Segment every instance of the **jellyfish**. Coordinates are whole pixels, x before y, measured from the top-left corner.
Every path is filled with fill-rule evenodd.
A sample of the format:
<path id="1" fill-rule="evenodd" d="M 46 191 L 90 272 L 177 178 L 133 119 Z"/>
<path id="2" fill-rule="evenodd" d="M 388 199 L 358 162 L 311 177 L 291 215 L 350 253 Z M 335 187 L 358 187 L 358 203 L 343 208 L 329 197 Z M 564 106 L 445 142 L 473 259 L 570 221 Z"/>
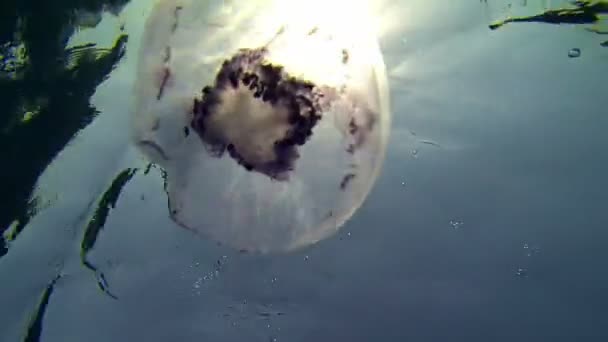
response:
<path id="1" fill-rule="evenodd" d="M 243 2 L 237 9 L 229 3 L 198 0 L 160 0 L 154 7 L 146 22 L 139 53 L 131 129 L 132 142 L 152 162 L 162 167 L 166 174 L 169 215 L 178 225 L 206 238 L 240 250 L 264 253 L 290 251 L 316 243 L 334 234 L 359 208 L 372 189 L 384 160 L 390 121 L 388 86 L 384 63 L 376 35 L 366 21 L 366 12 L 361 1 L 295 1 L 263 0 Z"/>

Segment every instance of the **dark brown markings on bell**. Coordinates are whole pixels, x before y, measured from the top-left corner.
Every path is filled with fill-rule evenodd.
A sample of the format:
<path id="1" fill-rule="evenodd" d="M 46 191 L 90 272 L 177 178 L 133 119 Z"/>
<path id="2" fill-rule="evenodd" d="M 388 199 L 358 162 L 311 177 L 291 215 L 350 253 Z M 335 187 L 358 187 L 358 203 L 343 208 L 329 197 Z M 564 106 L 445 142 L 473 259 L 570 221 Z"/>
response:
<path id="1" fill-rule="evenodd" d="M 347 153 L 352 154 L 359 148 L 365 144 L 369 137 L 370 133 L 374 128 L 378 120 L 373 112 L 367 109 L 365 112 L 367 114 L 364 119 L 364 123 L 359 123 L 353 118 L 349 121 L 348 130 L 353 140 L 348 146 L 346 150 Z"/>
<path id="2" fill-rule="evenodd" d="M 184 136 L 187 137 L 189 136 L 190 131 L 188 127 L 186 126 L 185 125 L 183 129 L 184 133 Z"/>
<path id="3" fill-rule="evenodd" d="M 312 28 L 308 33 L 308 36 L 310 36 L 314 34 L 318 31 L 318 27 L 316 27 Z"/>
<path id="4" fill-rule="evenodd" d="M 214 141 L 213 143 L 205 144 L 204 146 L 207 153 L 213 157 L 217 158 L 221 158 L 224 154 L 226 150 L 226 145 L 221 142 Z"/>
<path id="5" fill-rule="evenodd" d="M 359 128 L 356 123 L 354 118 L 353 116 L 349 122 L 349 133 L 352 135 L 356 134 Z"/>
<path id="6" fill-rule="evenodd" d="M 343 64 L 347 64 L 349 60 L 349 54 L 348 50 L 344 49 L 342 51 L 342 62 Z"/>
<path id="7" fill-rule="evenodd" d="M 184 8 L 181 6 L 176 6 L 174 10 L 173 17 L 174 15 L 174 20 L 173 24 L 171 28 L 171 31 L 173 34 L 176 30 L 179 24 L 179 15 L 180 11 Z"/>
<path id="8" fill-rule="evenodd" d="M 143 140 L 138 142 L 139 145 L 153 149 L 163 160 L 169 160 L 168 156 L 165 153 L 160 146 L 155 143 L 155 142 L 147 140 Z"/>
<path id="9" fill-rule="evenodd" d="M 212 156 L 221 156 L 225 150 L 236 162 L 247 170 L 259 172 L 277 180 L 285 180 L 288 172 L 292 171 L 299 156 L 297 147 L 304 145 L 311 136 L 313 128 L 321 118 L 322 112 L 321 98 L 323 94 L 319 92 L 313 83 L 293 77 L 284 71 L 283 67 L 269 63 L 265 58 L 267 51 L 264 47 L 257 49 L 240 49 L 232 58 L 225 60 L 216 76 L 214 84 L 203 88 L 201 99 L 194 99 L 191 126 L 197 133 L 205 145 L 214 145 L 206 147 Z M 231 88 L 235 89 L 243 87 L 251 92 L 253 97 L 272 106 L 279 106 L 287 110 L 289 127 L 286 131 L 284 136 L 273 143 L 274 158 L 269 161 L 246 160 L 239 152 L 237 147 L 229 141 L 212 141 L 205 133 L 206 119 L 213 114 L 221 104 L 221 92 Z"/>
<path id="10" fill-rule="evenodd" d="M 165 63 L 165 64 L 169 62 L 171 58 L 171 50 L 170 46 L 166 46 L 165 49 L 163 59 L 163 63 Z"/>
<path id="11" fill-rule="evenodd" d="M 367 118 L 367 122 L 366 127 L 368 131 L 372 131 L 374 128 L 377 122 L 377 117 L 372 112 L 368 112 Z"/>
<path id="12" fill-rule="evenodd" d="M 277 31 L 273 37 L 265 44 L 265 46 L 269 46 L 270 45 L 280 36 L 285 32 L 285 26 L 281 26 Z M 241 49 L 241 51 L 244 50 L 251 50 L 249 49 Z M 265 47 L 261 48 L 264 49 L 265 49 Z"/>
<path id="13" fill-rule="evenodd" d="M 238 79 L 239 75 L 235 72 L 233 71 L 228 74 L 228 78 L 233 89 L 238 87 L 239 77 Z"/>
<path id="14" fill-rule="evenodd" d="M 162 73 L 163 71 L 161 82 L 157 96 L 157 100 L 160 100 L 162 97 L 164 93 L 164 88 L 165 88 L 168 81 L 171 76 L 171 72 L 169 68 L 168 67 L 164 67 Z"/>
<path id="15" fill-rule="evenodd" d="M 341 190 L 345 190 L 351 181 L 355 178 L 355 174 L 351 173 L 349 173 L 344 176 L 340 184 L 340 188 Z"/>

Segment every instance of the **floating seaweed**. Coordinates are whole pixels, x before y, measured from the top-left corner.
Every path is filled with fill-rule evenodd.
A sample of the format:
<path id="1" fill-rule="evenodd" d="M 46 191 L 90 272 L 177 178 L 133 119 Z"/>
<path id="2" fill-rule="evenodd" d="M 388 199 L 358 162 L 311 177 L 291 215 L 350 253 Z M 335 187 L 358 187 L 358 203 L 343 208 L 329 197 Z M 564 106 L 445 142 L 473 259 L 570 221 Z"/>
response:
<path id="1" fill-rule="evenodd" d="M 41 296 L 38 304 L 35 310 L 31 316 L 28 322 L 22 342 L 36 342 L 40 341 L 42 330 L 44 316 L 50 300 L 50 298 L 54 290 L 54 288 L 57 282 L 61 277 L 60 273 L 46 286 Z"/>
<path id="2" fill-rule="evenodd" d="M 608 28 L 602 27 L 608 20 L 608 0 L 578 0 L 570 2 L 573 7 L 566 8 L 548 9 L 539 14 L 527 16 L 521 16 L 511 17 L 491 23 L 488 28 L 495 30 L 509 23 L 527 22 L 531 22 L 555 24 L 560 24 L 592 25 L 594 26 L 586 28 L 587 31 L 601 35 L 608 34 Z M 604 47 L 608 46 L 608 40 L 599 44 Z"/>
<path id="3" fill-rule="evenodd" d="M 12 238 L 16 237 L 25 227 L 34 213 L 31 195 L 38 177 L 54 158 L 72 138 L 74 134 L 91 123 L 99 112 L 88 103 L 98 84 L 104 80 L 124 55 L 127 36 L 122 34 L 117 40 L 114 46 L 107 50 L 87 48 L 66 51 L 72 69 L 63 69 L 60 75 L 55 76 L 55 82 L 51 85 L 41 81 L 35 88 L 32 84 L 33 80 L 26 78 L 22 80 L 0 82 L 0 99 L 6 100 L 6 115 L 0 116 L 0 154 L 7 160 L 11 160 L 11 167 L 0 168 L 0 178 L 4 180 L 3 190 L 0 194 L 0 201 L 3 205 L 0 209 L 0 232 L 4 232 L 14 220 L 19 223 L 12 233 Z M 0 239 L 0 257 L 8 251 L 4 239 Z M 51 128 L 54 134 L 47 134 Z M 93 53 L 96 58 L 89 58 Z"/>
<path id="4" fill-rule="evenodd" d="M 105 10 L 116 14 L 129 0 L 99 0 L 68 2 L 25 0 L 2 0 L 0 4 L 0 99 L 3 105 L 3 112 L 0 116 L 0 155 L 12 165 L 0 169 L 0 177 L 3 181 L 3 190 L 0 195 L 0 234 L 11 228 L 9 236 L 12 240 L 25 228 L 36 208 L 32 207 L 32 193 L 39 176 L 76 133 L 91 123 L 99 112 L 88 102 L 98 86 L 114 68 L 124 55 L 127 35 L 117 36 L 114 46 L 108 49 L 86 46 L 66 49 L 70 35 L 83 25 L 82 13 L 100 13 Z M 0 258 L 8 251 L 5 239 L 0 238 Z"/>
<path id="5" fill-rule="evenodd" d="M 97 240 L 98 236 L 105 224 L 108 216 L 111 209 L 115 208 L 117 201 L 124 186 L 130 181 L 137 171 L 137 169 L 126 169 L 119 173 L 115 178 L 108 189 L 104 193 L 101 198 L 94 213 L 87 226 L 81 243 L 80 256 L 83 266 L 94 272 L 100 289 L 114 299 L 117 299 L 110 291 L 105 277 L 101 271 L 87 259 L 87 254 L 94 246 Z"/>

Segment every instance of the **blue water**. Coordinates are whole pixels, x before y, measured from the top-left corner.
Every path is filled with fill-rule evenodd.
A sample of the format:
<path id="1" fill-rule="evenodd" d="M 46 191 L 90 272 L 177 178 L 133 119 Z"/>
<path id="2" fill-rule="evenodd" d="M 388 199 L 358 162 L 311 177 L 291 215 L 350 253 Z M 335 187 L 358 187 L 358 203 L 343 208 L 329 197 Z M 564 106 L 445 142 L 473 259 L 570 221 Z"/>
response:
<path id="1" fill-rule="evenodd" d="M 135 61 L 134 51 L 150 2 L 133 0 L 117 16 L 106 11 L 96 27 L 67 32 L 59 22 L 32 28 L 22 39 L 56 38 L 61 48 L 95 42 L 98 49 L 111 48 L 122 33 L 128 36 L 124 57 L 109 58 L 75 74 L 31 58 L 38 71 L 21 76 L 3 71 L 0 83 L 7 109 L 2 118 L 33 111 L 32 126 L 2 122 L 3 215 L 8 225 L 24 211 L 23 196 L 40 198 L 28 220 L 0 258 L 0 341 L 373 341 L 608 341 L 608 277 L 604 274 L 608 257 L 608 191 L 608 154 L 606 77 L 608 73 L 608 48 L 600 46 L 603 37 L 586 31 L 582 26 L 514 23 L 494 31 L 487 29 L 490 20 L 510 14 L 501 1 L 477 2 L 401 1 L 392 3 L 392 12 L 400 14 L 401 29 L 380 39 L 390 77 L 393 121 L 386 162 L 382 174 L 364 205 L 336 236 L 304 250 L 276 257 L 244 254 L 192 236 L 188 231 L 176 228 L 168 216 L 162 174 L 158 168 L 150 168 L 128 144 L 128 112 Z M 128 168 L 137 168 L 135 175 L 123 186 L 100 231 L 90 223 L 117 174 Z M 22 17 L 41 18 L 45 12 L 33 2 L 7 3 L 2 13 L 19 13 Z M 513 4 L 511 10 L 530 15 L 541 9 L 543 1 Z M 96 232 L 93 245 L 82 244 L 89 229 Z M 47 6 L 64 14 L 71 5 Z M 580 57 L 568 57 L 572 48 L 581 49 Z M 15 41 L 12 34 L 2 32 L 3 41 Z"/>

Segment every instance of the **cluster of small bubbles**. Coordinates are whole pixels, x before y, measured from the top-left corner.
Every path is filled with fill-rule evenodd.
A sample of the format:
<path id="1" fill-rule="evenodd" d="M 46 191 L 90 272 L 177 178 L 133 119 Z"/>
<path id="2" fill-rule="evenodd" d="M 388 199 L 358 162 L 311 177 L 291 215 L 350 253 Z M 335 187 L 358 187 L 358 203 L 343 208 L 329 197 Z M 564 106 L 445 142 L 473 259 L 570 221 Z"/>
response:
<path id="1" fill-rule="evenodd" d="M 526 257 L 531 257 L 536 254 L 540 253 L 540 248 L 536 246 L 534 246 L 527 242 L 524 242 L 522 247 Z M 523 265 L 519 265 L 521 266 L 516 270 L 515 275 L 522 278 L 528 277 L 528 270 L 527 266 L 530 266 L 530 260 Z"/>
<path id="2" fill-rule="evenodd" d="M 221 270 L 222 267 L 226 264 L 228 257 L 225 255 L 222 256 L 222 257 L 216 260 L 216 269 L 217 271 Z"/>
<path id="3" fill-rule="evenodd" d="M 519 277 L 527 277 L 528 273 L 528 270 L 525 268 L 518 268 L 515 274 Z"/>
<path id="4" fill-rule="evenodd" d="M 278 324 L 274 319 L 284 315 L 284 312 L 273 308 L 273 304 L 271 303 L 258 304 L 254 303 L 250 303 L 245 299 L 227 307 L 229 311 L 224 313 L 223 316 L 233 329 L 239 327 L 237 326 L 249 325 L 246 321 L 251 322 L 266 332 L 269 339 L 278 338 L 278 334 L 282 331 Z M 253 317 L 258 319 L 250 321 Z"/>
<path id="5" fill-rule="evenodd" d="M 197 290 L 196 294 L 200 296 L 200 289 L 205 282 L 211 281 L 218 278 L 222 269 L 226 262 L 227 256 L 224 255 L 222 258 L 216 260 L 213 270 L 206 273 L 201 276 L 198 276 L 193 284 L 193 288 Z M 195 261 L 188 267 L 191 269 L 199 268 L 201 264 L 199 261 Z M 185 279 L 185 274 L 182 273 L 181 277 Z"/>
<path id="6" fill-rule="evenodd" d="M 416 159 L 417 157 L 418 159 L 418 149 L 413 149 L 411 152 L 412 157 Z"/>
<path id="7" fill-rule="evenodd" d="M 402 185 L 403 187 L 406 185 L 405 181 L 402 181 L 401 183 L 401 187 Z"/>
<path id="8" fill-rule="evenodd" d="M 307 255 L 305 255 L 304 258 L 305 261 L 308 261 L 309 260 L 309 256 Z"/>
<path id="9" fill-rule="evenodd" d="M 351 236 L 351 232 L 348 232 L 344 235 L 346 235 L 346 238 L 350 238 Z M 345 238 L 342 234 L 339 238 L 340 241 L 344 240 Z"/>
<path id="10" fill-rule="evenodd" d="M 540 253 L 540 248 L 538 247 L 531 247 L 528 243 L 524 243 L 523 248 L 525 250 L 526 256 L 530 257 L 539 253 Z"/>
<path id="11" fill-rule="evenodd" d="M 449 224 L 454 230 L 458 230 L 464 223 L 463 221 L 457 220 L 450 220 Z"/>
<path id="12" fill-rule="evenodd" d="M 275 283 L 279 280 L 278 279 L 277 277 L 273 277 L 271 280 L 271 283 Z"/>

